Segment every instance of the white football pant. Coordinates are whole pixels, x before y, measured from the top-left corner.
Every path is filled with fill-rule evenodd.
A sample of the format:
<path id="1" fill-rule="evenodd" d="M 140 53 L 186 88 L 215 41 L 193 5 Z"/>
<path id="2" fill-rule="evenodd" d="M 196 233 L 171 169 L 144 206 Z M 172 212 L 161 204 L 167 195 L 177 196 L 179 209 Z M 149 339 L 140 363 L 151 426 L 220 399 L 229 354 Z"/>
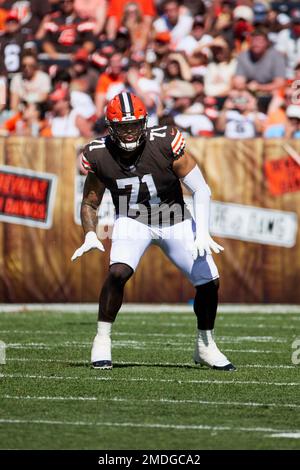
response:
<path id="1" fill-rule="evenodd" d="M 192 219 L 188 219 L 184 221 L 169 227 L 148 226 L 128 217 L 118 217 L 115 222 L 112 235 L 112 244 L 110 256 L 110 265 L 117 263 L 123 263 L 128 265 L 135 271 L 142 256 L 145 251 L 150 244 L 158 245 L 166 255 L 180 270 L 190 281 L 195 286 L 205 284 L 219 277 L 218 271 L 213 259 L 212 255 L 206 255 L 193 260 L 192 255 L 192 249 L 194 238 L 192 223 Z"/>

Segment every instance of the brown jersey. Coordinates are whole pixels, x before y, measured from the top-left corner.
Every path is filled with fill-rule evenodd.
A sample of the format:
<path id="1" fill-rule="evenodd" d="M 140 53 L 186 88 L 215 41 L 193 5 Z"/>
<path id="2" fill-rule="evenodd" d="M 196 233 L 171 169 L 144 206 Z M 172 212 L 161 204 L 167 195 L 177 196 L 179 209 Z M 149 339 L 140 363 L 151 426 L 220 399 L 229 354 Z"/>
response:
<path id="1" fill-rule="evenodd" d="M 171 126 L 148 128 L 146 140 L 134 153 L 134 159 L 129 161 L 124 158 L 129 153 L 124 151 L 115 144 L 110 136 L 94 140 L 85 147 L 82 154 L 82 166 L 87 170 L 94 173 L 111 193 L 117 216 L 128 216 L 149 225 L 171 225 L 191 217 L 184 203 L 181 185 L 178 177 L 173 170 L 173 164 L 175 160 L 183 156 L 185 143 L 183 136 L 177 129 Z"/>
<path id="2" fill-rule="evenodd" d="M 6 33 L 0 36 L 0 75 L 7 76 L 20 71 L 21 69 L 21 57 L 24 49 L 24 45 L 26 41 L 26 37 L 20 32 L 16 32 L 15 34 L 10 34 Z"/>

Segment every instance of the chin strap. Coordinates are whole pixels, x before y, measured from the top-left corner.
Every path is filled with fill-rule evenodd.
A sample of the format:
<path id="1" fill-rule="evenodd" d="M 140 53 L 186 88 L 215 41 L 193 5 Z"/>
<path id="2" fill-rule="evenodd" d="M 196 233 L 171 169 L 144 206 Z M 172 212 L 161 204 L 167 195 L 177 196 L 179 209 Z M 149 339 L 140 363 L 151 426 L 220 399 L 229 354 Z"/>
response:
<path id="1" fill-rule="evenodd" d="M 137 149 L 144 141 L 146 139 L 147 123 L 147 116 L 145 119 L 144 125 L 141 131 L 140 135 L 136 141 L 131 143 L 131 142 L 127 143 L 123 142 L 118 135 L 114 130 L 112 124 L 111 126 L 110 121 L 106 120 L 106 124 L 110 135 L 113 141 L 121 148 L 126 151 L 133 151 Z M 128 121 L 128 123 L 129 123 L 133 121 Z"/>

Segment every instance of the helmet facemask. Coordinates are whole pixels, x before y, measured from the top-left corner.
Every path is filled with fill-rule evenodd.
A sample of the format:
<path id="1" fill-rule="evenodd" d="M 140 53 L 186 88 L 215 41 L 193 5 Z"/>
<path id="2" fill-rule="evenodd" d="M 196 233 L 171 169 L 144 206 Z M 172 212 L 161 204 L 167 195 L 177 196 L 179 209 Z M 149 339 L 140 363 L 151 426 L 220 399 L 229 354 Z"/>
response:
<path id="1" fill-rule="evenodd" d="M 114 141 L 119 147 L 128 152 L 133 151 L 139 147 L 142 144 L 146 137 L 147 119 L 145 118 L 135 120 L 119 122 L 107 121 L 108 129 L 111 136 Z"/>

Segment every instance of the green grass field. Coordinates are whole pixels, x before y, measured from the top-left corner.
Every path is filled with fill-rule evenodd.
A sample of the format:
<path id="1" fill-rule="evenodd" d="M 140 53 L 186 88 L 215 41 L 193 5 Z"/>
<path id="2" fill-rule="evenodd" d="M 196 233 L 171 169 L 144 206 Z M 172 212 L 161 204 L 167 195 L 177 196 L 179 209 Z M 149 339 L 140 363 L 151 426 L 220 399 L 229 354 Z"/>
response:
<path id="1" fill-rule="evenodd" d="M 113 336 L 113 355 L 114 367 L 112 371 L 93 371 L 89 365 L 90 348 L 96 326 L 96 314 L 44 313 L 0 313 L 0 339 L 7 344 L 7 363 L 0 366 L 0 449 L 7 449 L 198 449 L 300 449 L 300 418 L 299 367 L 292 364 L 292 343 L 300 334 L 300 314 L 220 314 L 217 323 L 217 340 L 220 347 L 238 368 L 237 372 L 219 372 L 193 365 L 192 357 L 195 333 L 195 320 L 192 313 L 157 314 L 153 313 L 120 313 L 115 326 Z"/>

